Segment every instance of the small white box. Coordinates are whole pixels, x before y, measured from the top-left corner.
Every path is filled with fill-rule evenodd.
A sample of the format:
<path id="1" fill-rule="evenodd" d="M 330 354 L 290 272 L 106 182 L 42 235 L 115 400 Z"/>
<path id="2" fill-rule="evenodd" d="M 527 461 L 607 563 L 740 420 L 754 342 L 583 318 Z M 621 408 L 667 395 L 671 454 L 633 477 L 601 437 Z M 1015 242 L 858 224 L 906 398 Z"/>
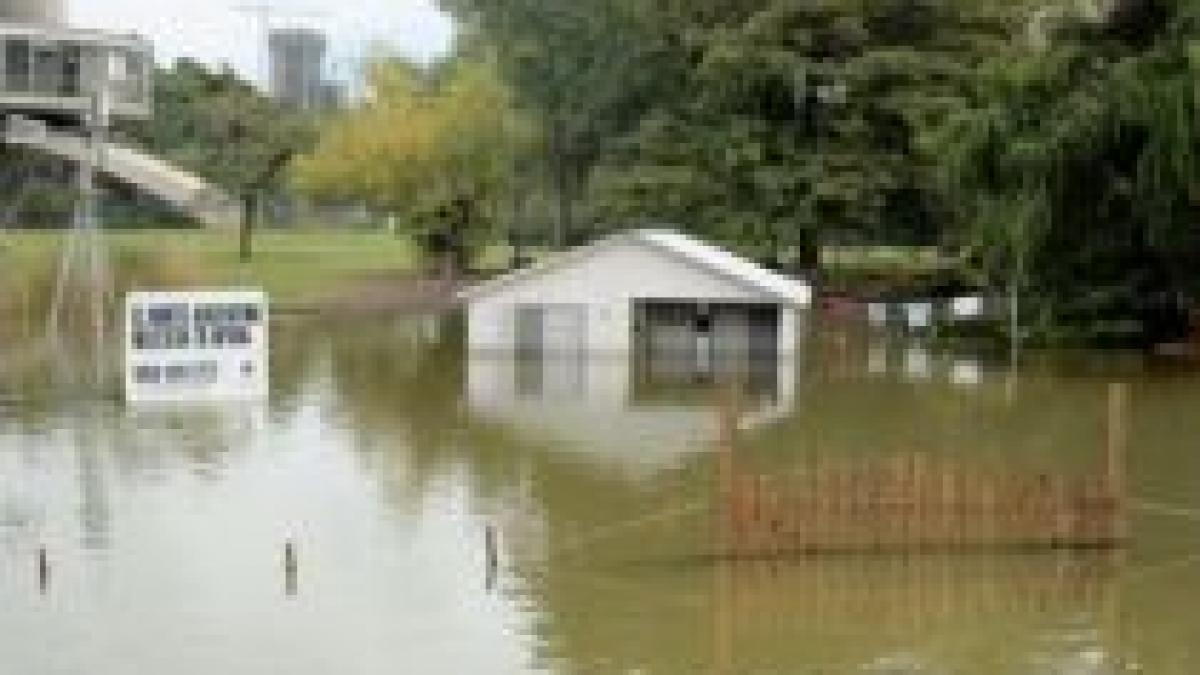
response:
<path id="1" fill-rule="evenodd" d="M 933 308 L 931 303 L 925 302 L 917 302 L 905 304 L 905 311 L 907 326 L 911 329 L 928 329 L 932 324 L 932 320 Z"/>
<path id="2" fill-rule="evenodd" d="M 975 319 L 980 318 L 983 314 L 983 298 L 978 296 L 966 296 L 953 299 L 952 305 L 952 313 L 955 319 Z"/>
<path id="3" fill-rule="evenodd" d="M 884 303 L 870 303 L 867 307 L 867 312 L 869 324 L 874 327 L 882 327 L 887 324 L 888 316 L 888 305 Z"/>

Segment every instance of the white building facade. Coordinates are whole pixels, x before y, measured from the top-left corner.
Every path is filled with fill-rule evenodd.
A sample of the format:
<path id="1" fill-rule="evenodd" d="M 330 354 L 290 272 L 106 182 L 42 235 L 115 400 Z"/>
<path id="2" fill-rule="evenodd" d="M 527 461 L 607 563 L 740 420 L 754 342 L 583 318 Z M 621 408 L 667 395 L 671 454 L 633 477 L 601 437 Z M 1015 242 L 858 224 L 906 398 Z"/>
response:
<path id="1" fill-rule="evenodd" d="M 794 355 L 812 298 L 811 285 L 767 270 L 723 249 L 670 230 L 645 229 L 622 232 L 464 291 L 468 317 L 468 347 L 471 352 L 555 354 L 626 355 L 636 350 L 718 363 L 726 355 L 760 349 L 773 357 Z"/>

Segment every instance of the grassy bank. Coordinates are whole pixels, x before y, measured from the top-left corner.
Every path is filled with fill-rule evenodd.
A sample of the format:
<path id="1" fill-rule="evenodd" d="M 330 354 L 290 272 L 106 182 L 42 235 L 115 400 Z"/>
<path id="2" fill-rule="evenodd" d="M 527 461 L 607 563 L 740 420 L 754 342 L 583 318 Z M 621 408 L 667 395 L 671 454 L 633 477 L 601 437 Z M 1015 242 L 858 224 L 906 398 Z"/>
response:
<path id="1" fill-rule="evenodd" d="M 821 250 L 822 275 L 828 291 L 868 297 L 890 293 L 910 293 L 921 294 L 931 287 L 964 281 L 966 276 L 961 262 L 932 247 L 872 246 L 829 246 Z"/>
<path id="2" fill-rule="evenodd" d="M 245 285 L 265 288 L 276 302 L 283 304 L 302 304 L 320 300 L 339 285 L 382 275 L 410 273 L 418 268 L 418 253 L 410 240 L 379 232 L 273 231 L 255 235 L 253 261 L 244 264 L 238 260 L 236 232 L 180 230 L 139 230 L 106 232 L 105 239 L 119 279 L 125 287 L 152 285 L 204 287 Z M 59 232 L 13 231 L 0 234 L 0 289 L 13 289 L 26 284 L 43 282 L 57 267 L 64 236 Z"/>
<path id="3" fill-rule="evenodd" d="M 305 305 L 319 302 L 361 281 L 409 275 L 421 269 L 420 254 L 412 240 L 382 231 L 334 231 L 319 229 L 264 231 L 255 235 L 253 261 L 244 264 L 238 260 L 236 231 L 151 229 L 110 231 L 104 235 L 111 259 L 115 262 L 120 287 L 209 287 L 248 286 L 265 288 L 280 305 Z M 952 274 L 956 261 L 945 260 L 935 249 L 893 247 L 847 247 L 824 249 L 821 267 L 830 290 L 865 294 L 927 285 L 942 275 Z M 60 232 L 17 230 L 0 233 L 0 292 L 24 291 L 51 283 L 58 265 L 64 235 Z M 511 253 L 506 246 L 496 245 L 483 250 L 473 266 L 485 276 L 504 269 Z"/>

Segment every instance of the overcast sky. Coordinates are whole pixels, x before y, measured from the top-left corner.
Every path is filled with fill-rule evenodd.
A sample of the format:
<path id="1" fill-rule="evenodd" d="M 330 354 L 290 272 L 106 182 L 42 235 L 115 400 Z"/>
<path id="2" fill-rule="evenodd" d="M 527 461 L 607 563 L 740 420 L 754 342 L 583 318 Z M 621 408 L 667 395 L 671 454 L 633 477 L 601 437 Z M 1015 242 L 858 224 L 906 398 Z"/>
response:
<path id="1" fill-rule="evenodd" d="M 186 56 L 212 63 L 228 63 L 252 78 L 261 78 L 263 41 L 257 20 L 235 11 L 234 7 L 267 3 L 277 8 L 272 24 L 278 26 L 304 25 L 325 28 L 331 36 L 335 74 L 353 67 L 354 58 L 368 52 L 376 43 L 398 52 L 425 58 L 438 54 L 447 49 L 452 38 L 452 23 L 435 7 L 435 0 L 69 0 L 72 22 L 75 26 L 139 32 L 153 39 L 159 60 L 168 60 Z M 292 18 L 288 13 L 316 15 Z"/>

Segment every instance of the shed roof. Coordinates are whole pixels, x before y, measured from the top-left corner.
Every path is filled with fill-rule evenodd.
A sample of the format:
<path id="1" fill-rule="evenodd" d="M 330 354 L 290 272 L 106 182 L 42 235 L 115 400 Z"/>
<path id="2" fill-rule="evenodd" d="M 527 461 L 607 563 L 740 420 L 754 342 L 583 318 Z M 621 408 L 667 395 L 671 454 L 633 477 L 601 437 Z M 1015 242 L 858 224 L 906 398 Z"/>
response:
<path id="1" fill-rule="evenodd" d="M 505 274 L 462 291 L 460 297 L 467 301 L 487 296 L 512 285 L 578 262 L 600 251 L 621 243 L 634 243 L 660 251 L 752 290 L 789 304 L 808 305 L 811 301 L 811 288 L 806 282 L 776 273 L 725 249 L 674 230 L 666 229 L 634 229 L 620 232 L 587 245 L 556 254 L 534 265 Z"/>

